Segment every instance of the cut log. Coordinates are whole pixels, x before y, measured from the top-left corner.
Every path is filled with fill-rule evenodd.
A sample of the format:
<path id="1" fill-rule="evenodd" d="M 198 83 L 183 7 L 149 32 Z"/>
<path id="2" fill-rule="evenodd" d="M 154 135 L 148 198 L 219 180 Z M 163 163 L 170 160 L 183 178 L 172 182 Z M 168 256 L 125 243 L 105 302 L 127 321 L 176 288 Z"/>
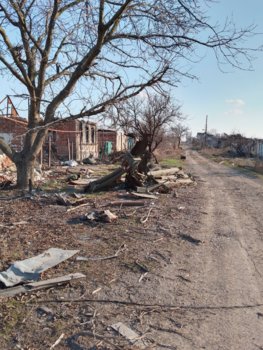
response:
<path id="1" fill-rule="evenodd" d="M 155 178 L 161 178 L 162 176 L 171 175 L 177 174 L 180 170 L 179 168 L 175 167 L 174 168 L 166 169 L 157 170 L 155 171 L 151 171 L 149 174 L 153 176 Z"/>

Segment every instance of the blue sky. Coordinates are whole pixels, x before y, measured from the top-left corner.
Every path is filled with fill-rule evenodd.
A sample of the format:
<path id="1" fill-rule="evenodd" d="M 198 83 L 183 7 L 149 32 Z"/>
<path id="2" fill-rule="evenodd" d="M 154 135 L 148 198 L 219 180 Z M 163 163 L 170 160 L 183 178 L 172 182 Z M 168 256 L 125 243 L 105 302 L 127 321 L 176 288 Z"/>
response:
<path id="1" fill-rule="evenodd" d="M 227 73 L 223 73 L 218 69 L 216 60 L 210 51 L 200 62 L 194 65 L 192 72 L 199 77 L 199 81 L 184 80 L 178 88 L 173 91 L 174 95 L 183 105 L 183 111 L 188 117 L 187 123 L 195 135 L 199 131 L 203 131 L 205 124 L 205 116 L 208 115 L 208 130 L 215 129 L 221 133 L 239 132 L 249 137 L 256 137 L 263 138 L 263 53 L 253 53 L 257 58 L 253 63 L 253 71 L 245 71 L 227 67 Z M 263 33 L 263 23 L 262 19 L 263 9 L 263 0 L 242 1 L 238 0 L 222 0 L 213 4 L 210 10 L 212 21 L 220 21 L 227 16 L 232 16 L 237 27 L 244 27 L 253 23 L 257 24 L 257 32 Z M 263 34 L 250 39 L 245 46 L 258 46 L 263 44 Z"/>
<path id="2" fill-rule="evenodd" d="M 173 91 L 173 95 L 182 106 L 183 113 L 188 116 L 187 122 L 194 135 L 199 131 L 204 129 L 206 115 L 208 115 L 208 129 L 216 130 L 221 133 L 239 132 L 249 137 L 254 137 L 263 138 L 263 52 L 254 53 L 257 58 L 253 63 L 254 71 L 248 71 L 240 70 L 229 67 L 224 68 L 228 71 L 224 74 L 218 69 L 217 62 L 211 51 L 207 50 L 202 50 L 198 53 L 205 57 L 199 62 L 193 65 L 191 73 L 199 77 L 199 81 L 184 79 L 180 85 Z M 262 34 L 252 38 L 243 45 L 254 47 L 263 44 L 263 24 L 262 18 L 263 10 L 263 0 L 252 0 L 248 1 L 236 0 L 219 0 L 211 5 L 209 12 L 212 24 L 218 21 L 222 23 L 227 16 L 232 16 L 237 27 L 244 27 L 254 23 L 258 26 L 256 30 Z M 0 100 L 7 94 L 13 94 L 12 89 L 16 84 L 14 80 L 9 80 L 0 85 Z M 5 80 L 1 78 L 1 83 Z"/>

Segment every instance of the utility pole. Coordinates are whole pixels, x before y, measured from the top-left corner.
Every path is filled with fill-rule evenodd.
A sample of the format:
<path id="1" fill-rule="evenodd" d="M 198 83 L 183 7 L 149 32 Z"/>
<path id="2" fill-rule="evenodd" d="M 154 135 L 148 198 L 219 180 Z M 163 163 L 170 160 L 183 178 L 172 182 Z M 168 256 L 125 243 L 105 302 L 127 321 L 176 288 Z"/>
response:
<path id="1" fill-rule="evenodd" d="M 205 129 L 204 142 L 204 147 L 208 146 L 207 145 L 207 135 L 208 121 L 208 115 L 206 115 Z"/>

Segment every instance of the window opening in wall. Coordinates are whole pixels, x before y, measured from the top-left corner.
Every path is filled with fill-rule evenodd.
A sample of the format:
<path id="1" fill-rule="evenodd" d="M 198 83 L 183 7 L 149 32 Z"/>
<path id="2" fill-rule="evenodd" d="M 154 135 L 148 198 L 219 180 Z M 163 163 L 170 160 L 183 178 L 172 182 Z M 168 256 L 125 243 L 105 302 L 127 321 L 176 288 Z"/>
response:
<path id="1" fill-rule="evenodd" d="M 86 125 L 86 143 L 90 143 L 90 138 L 89 135 L 90 137 L 89 131 L 90 127 L 89 129 L 89 125 Z"/>
<path id="2" fill-rule="evenodd" d="M 93 143 L 94 145 L 95 141 L 95 129 L 96 128 L 92 127 L 91 132 L 91 143 Z"/>
<path id="3" fill-rule="evenodd" d="M 52 142 L 56 142 L 57 138 L 57 134 L 56 131 L 49 131 L 48 134 L 48 138 L 50 138 Z"/>

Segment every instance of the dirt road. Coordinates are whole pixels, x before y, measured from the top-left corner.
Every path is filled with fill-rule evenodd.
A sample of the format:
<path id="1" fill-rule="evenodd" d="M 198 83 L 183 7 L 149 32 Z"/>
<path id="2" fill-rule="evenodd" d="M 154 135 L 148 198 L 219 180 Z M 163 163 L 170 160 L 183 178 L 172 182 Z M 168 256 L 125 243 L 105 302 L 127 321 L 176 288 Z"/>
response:
<path id="1" fill-rule="evenodd" d="M 203 215 L 195 236 L 203 242 L 193 252 L 189 261 L 190 278 L 192 282 L 190 294 L 193 298 L 191 304 L 197 307 L 188 318 L 188 333 L 193 345 L 186 342 L 181 344 L 180 349 L 245 350 L 263 349 L 263 229 L 263 182 L 247 173 L 241 173 L 228 167 L 211 162 L 194 152 L 188 152 L 188 162 L 192 173 L 197 175 L 202 188 L 203 201 L 200 205 L 200 210 Z"/>

